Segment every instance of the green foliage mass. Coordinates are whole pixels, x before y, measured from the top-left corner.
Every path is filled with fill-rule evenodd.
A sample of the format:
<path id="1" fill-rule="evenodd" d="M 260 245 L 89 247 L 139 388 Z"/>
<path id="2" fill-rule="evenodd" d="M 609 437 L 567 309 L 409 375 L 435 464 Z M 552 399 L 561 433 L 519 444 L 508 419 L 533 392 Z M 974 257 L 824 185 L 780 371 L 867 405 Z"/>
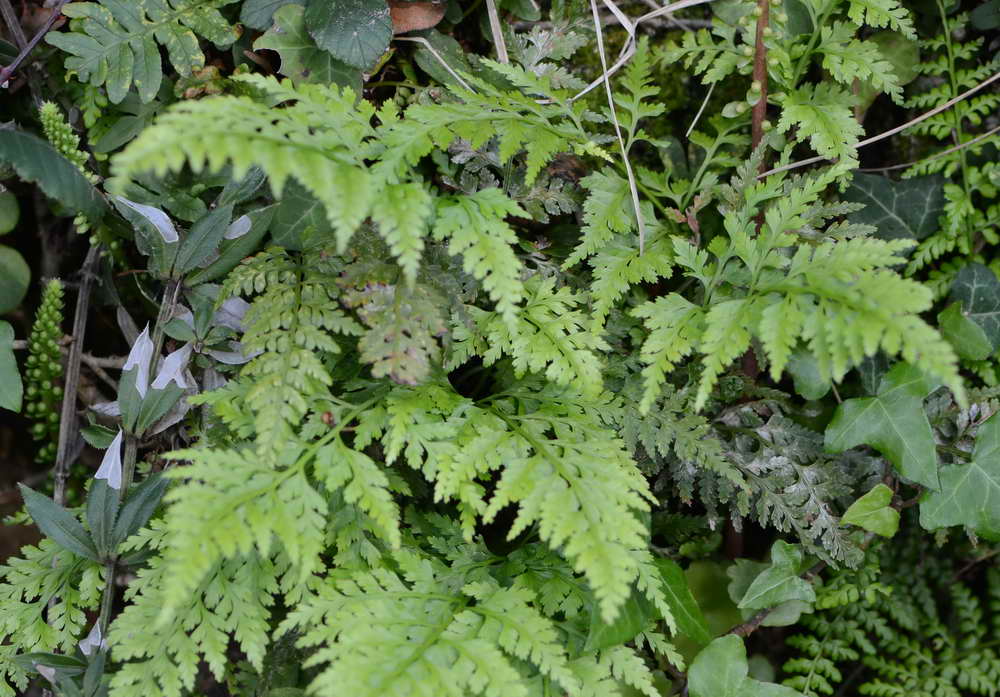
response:
<path id="1" fill-rule="evenodd" d="M 1000 400 L 994 356 L 1000 344 L 995 88 L 981 92 L 885 141 L 880 155 L 861 147 L 880 127 L 953 100 L 997 71 L 990 37 L 942 4 L 912 13 L 897 0 L 739 0 L 627 18 L 634 6 L 575 2 L 404 3 L 381 0 L 95 0 L 64 5 L 66 17 L 1 108 L 0 173 L 20 201 L 38 184 L 31 224 L 92 233 L 83 276 L 46 282 L 28 342 L 15 340 L 27 315 L 22 287 L 0 327 L 2 384 L 20 385 L 20 357 L 35 434 L 51 442 L 62 413 L 79 413 L 86 451 L 67 422 L 55 499 L 22 485 L 25 509 L 10 522 L 34 522 L 44 537 L 0 566 L 0 697 L 43 687 L 62 697 L 381 695 L 794 697 L 819 694 L 989 696 L 1000 678 L 992 618 L 1000 578 L 991 563 L 1000 534 Z M 60 390 L 63 287 L 81 290 L 73 340 L 86 353 Z M 903 179 L 855 170 L 915 156 Z M 67 271 L 46 234 L 45 272 Z M 762 641 L 745 637 L 795 625 Z"/>

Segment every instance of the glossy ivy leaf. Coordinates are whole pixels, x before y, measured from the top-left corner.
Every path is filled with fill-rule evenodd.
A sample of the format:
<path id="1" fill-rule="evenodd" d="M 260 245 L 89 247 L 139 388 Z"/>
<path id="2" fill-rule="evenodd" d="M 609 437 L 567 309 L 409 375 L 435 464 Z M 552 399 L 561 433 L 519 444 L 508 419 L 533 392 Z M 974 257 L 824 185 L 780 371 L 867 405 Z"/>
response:
<path id="1" fill-rule="evenodd" d="M 362 73 L 356 68 L 346 64 L 318 46 L 306 30 L 305 8 L 297 4 L 287 4 L 274 12 L 274 25 L 254 42 L 254 49 L 269 49 L 278 53 L 280 58 L 280 74 L 287 76 L 295 84 L 311 82 L 323 84 L 334 84 L 359 88 Z"/>
<path id="2" fill-rule="evenodd" d="M 893 537 L 898 530 L 900 517 L 899 511 L 890 506 L 893 495 L 892 490 L 884 484 L 880 483 L 853 503 L 845 512 L 841 520 L 842 524 L 852 524 L 887 538 Z"/>
<path id="3" fill-rule="evenodd" d="M 728 595 L 734 604 L 741 600 L 756 578 L 769 568 L 770 564 L 763 562 L 758 562 L 743 558 L 739 558 L 724 571 L 730 580 L 727 586 Z M 812 603 L 799 600 L 789 600 L 768 608 L 768 613 L 761 623 L 762 626 L 788 626 L 798 622 L 802 613 L 811 611 Z M 744 608 L 739 610 L 740 616 L 739 621 L 746 621 L 752 618 L 759 610 Z M 728 629 L 731 624 L 722 629 Z"/>
<path id="4" fill-rule="evenodd" d="M 17 129 L 11 124 L 1 124 L 0 129 L 0 162 L 11 165 L 21 179 L 38 184 L 42 191 L 49 197 L 75 212 L 83 213 L 94 222 L 100 219 L 107 209 L 104 199 L 78 168 L 46 141 L 36 136 Z"/>
<path id="5" fill-rule="evenodd" d="M 634 590 L 620 608 L 618 614 L 613 622 L 605 622 L 598 607 L 592 608 L 590 627 L 584 648 L 584 652 L 597 651 L 626 643 L 632 640 L 660 616 L 653 605 L 641 592 Z"/>
<path id="6" fill-rule="evenodd" d="M 995 348 L 982 327 L 962 312 L 962 306 L 960 302 L 954 302 L 938 315 L 938 326 L 941 333 L 952 345 L 959 356 L 972 360 L 986 360 Z"/>
<path id="7" fill-rule="evenodd" d="M 77 519 L 69 511 L 55 503 L 52 499 L 21 484 L 18 484 L 26 509 L 42 533 L 64 548 L 80 556 L 99 562 L 101 558 L 91 538 Z"/>
<path id="8" fill-rule="evenodd" d="M 738 603 L 739 609 L 763 609 L 776 606 L 787 601 L 796 600 L 806 602 L 815 602 L 815 592 L 811 584 L 800 576 L 803 557 L 801 547 L 779 540 L 772 545 L 770 565 L 755 578 Z"/>
<path id="9" fill-rule="evenodd" d="M 655 560 L 663 582 L 662 587 L 677 627 L 677 633 L 688 638 L 701 645 L 707 645 L 712 638 L 705 618 L 689 587 L 685 573 L 677 563 L 669 559 L 660 559 Z"/>
<path id="10" fill-rule="evenodd" d="M 789 687 L 755 680 L 748 676 L 749 669 L 746 655 L 746 651 L 742 638 L 734 635 L 728 635 L 714 640 L 695 657 L 688 672 L 688 697 L 802 697 L 801 693 Z"/>
<path id="11" fill-rule="evenodd" d="M 883 239 L 912 239 L 921 240 L 938 230 L 938 220 L 944 209 L 944 179 L 938 175 L 919 177 L 895 181 L 885 176 L 855 173 L 851 184 L 842 198 L 846 201 L 864 204 L 865 208 L 850 214 L 847 219 L 852 223 L 872 225 L 877 228 L 876 236 Z"/>
<path id="12" fill-rule="evenodd" d="M 92 484 L 87 496 L 86 515 L 88 524 L 95 547 L 102 558 L 107 558 L 113 553 L 116 542 L 113 535 L 114 527 L 119 505 L 119 493 L 117 489 L 112 489 L 104 479 L 95 479 Z"/>
<path id="13" fill-rule="evenodd" d="M 945 466 L 941 471 L 941 491 L 925 492 L 920 501 L 920 523 L 926 529 L 930 530 L 957 525 L 967 526 L 981 537 L 992 540 L 1000 539 L 1000 416 L 995 414 L 980 426 L 970 463 Z"/>
<path id="14" fill-rule="evenodd" d="M 19 412 L 22 406 L 23 386 L 21 378 L 13 351 L 13 343 L 15 335 L 13 327 L 7 321 L 0 321 L 0 407 L 14 412 Z"/>
<path id="15" fill-rule="evenodd" d="M 824 397 L 830 390 L 832 382 L 828 379 L 824 379 L 820 371 L 818 361 L 813 353 L 802 348 L 798 348 L 791 355 L 786 366 L 786 370 L 792 377 L 796 393 L 808 400 L 818 400 Z"/>
<path id="16" fill-rule="evenodd" d="M 1000 280 L 990 268 L 978 263 L 971 263 L 961 269 L 956 276 L 951 287 L 951 299 L 961 303 L 962 314 L 980 327 L 988 338 L 994 350 L 1000 347 Z"/>
<path id="17" fill-rule="evenodd" d="M 363 70 L 371 68 L 389 45 L 393 31 L 389 8 L 386 0 L 309 0 L 304 17 L 306 26 L 317 45 L 348 65 Z"/>
<path id="18" fill-rule="evenodd" d="M 825 445 L 828 452 L 840 452 L 864 443 L 877 449 L 893 464 L 897 471 L 909 480 L 935 490 L 939 489 L 936 448 L 930 424 L 923 407 L 923 399 L 940 384 L 928 378 L 915 368 L 905 363 L 898 363 L 881 381 L 878 392 L 875 397 L 850 399 L 840 404 L 825 432 Z"/>

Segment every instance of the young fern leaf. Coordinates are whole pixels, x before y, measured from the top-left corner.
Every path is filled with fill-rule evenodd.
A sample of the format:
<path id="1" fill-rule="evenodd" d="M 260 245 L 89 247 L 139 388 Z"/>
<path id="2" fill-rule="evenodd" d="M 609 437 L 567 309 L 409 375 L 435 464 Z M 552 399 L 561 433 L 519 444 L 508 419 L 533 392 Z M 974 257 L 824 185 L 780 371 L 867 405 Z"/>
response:
<path id="1" fill-rule="evenodd" d="M 166 47 L 171 62 L 182 76 L 188 76 L 205 65 L 205 59 L 198 42 L 197 34 L 223 48 L 239 38 L 236 29 L 229 24 L 217 8 L 230 4 L 236 0 L 145 0 L 141 2 L 120 2 L 102 0 L 98 2 L 67 3 L 61 12 L 73 20 L 71 32 L 51 32 L 46 35 L 47 42 L 70 54 L 65 60 L 66 69 L 94 87 L 106 85 L 109 100 L 114 104 L 120 103 L 134 84 L 142 102 L 151 102 L 159 90 L 163 78 L 159 43 Z"/>
<path id="2" fill-rule="evenodd" d="M 798 129 L 798 140 L 808 140 L 815 151 L 825 158 L 837 159 L 844 163 L 857 165 L 856 145 L 864 131 L 852 113 L 851 106 L 855 99 L 846 89 L 831 83 L 820 83 L 816 85 L 808 84 L 790 91 L 783 100 L 781 116 L 777 126 L 779 132 L 785 133 L 795 125 Z"/>

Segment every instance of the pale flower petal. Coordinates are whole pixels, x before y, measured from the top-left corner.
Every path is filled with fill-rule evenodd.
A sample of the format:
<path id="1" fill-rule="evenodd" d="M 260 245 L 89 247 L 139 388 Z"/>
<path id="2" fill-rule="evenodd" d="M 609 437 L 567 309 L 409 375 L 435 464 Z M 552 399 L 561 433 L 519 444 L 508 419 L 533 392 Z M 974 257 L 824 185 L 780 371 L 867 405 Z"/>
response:
<path id="1" fill-rule="evenodd" d="M 121 488 L 122 480 L 122 471 L 121 448 L 123 433 L 119 428 L 119 431 L 106 451 L 100 467 L 95 475 L 95 479 L 105 479 L 110 488 L 118 490 Z"/>
<path id="2" fill-rule="evenodd" d="M 157 375 L 152 384 L 152 389 L 164 389 L 172 380 L 179 388 L 186 389 L 188 385 L 184 377 L 184 372 L 188 362 L 192 349 L 191 343 L 187 343 L 181 348 L 169 354 L 164 360 Z"/>
<path id="3" fill-rule="evenodd" d="M 231 223 L 224 235 L 224 239 L 229 240 L 236 239 L 243 236 L 251 229 L 252 225 L 250 218 L 246 215 L 242 215 Z"/>
<path id="4" fill-rule="evenodd" d="M 242 323 L 244 316 L 251 305 L 240 298 L 233 297 L 224 301 L 221 306 L 215 313 L 213 319 L 213 323 L 219 326 L 223 326 L 239 332 L 244 330 Z"/>
<path id="5" fill-rule="evenodd" d="M 78 644 L 80 650 L 85 656 L 89 657 L 94 650 L 99 650 L 106 647 L 107 643 L 102 637 L 99 622 L 95 622 L 88 636 Z"/>
<path id="6" fill-rule="evenodd" d="M 123 367 L 123 371 L 127 371 L 133 368 L 138 368 L 135 385 L 140 397 L 145 397 L 149 379 L 149 366 L 152 358 L 153 344 L 149 336 L 149 327 L 148 322 L 134 343 Z"/>
<path id="7" fill-rule="evenodd" d="M 165 212 L 155 207 L 137 203 L 120 196 L 115 196 L 116 200 L 133 210 L 154 226 L 166 243 L 171 243 L 178 242 L 179 238 L 177 231 L 172 222 Z"/>
<path id="8" fill-rule="evenodd" d="M 49 666 L 45 666 L 38 663 L 34 663 L 34 667 L 36 671 L 50 682 L 54 684 L 56 679 L 56 672 L 55 668 Z"/>

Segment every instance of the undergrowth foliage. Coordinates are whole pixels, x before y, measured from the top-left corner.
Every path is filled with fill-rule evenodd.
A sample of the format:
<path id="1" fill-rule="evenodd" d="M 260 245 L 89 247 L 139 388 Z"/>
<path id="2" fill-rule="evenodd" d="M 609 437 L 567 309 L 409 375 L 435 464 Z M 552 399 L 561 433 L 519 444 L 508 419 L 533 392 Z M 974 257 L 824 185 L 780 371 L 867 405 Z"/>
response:
<path id="1" fill-rule="evenodd" d="M 866 124 L 941 105 L 995 73 L 989 33 L 966 38 L 966 13 L 913 14 L 897 0 L 737 0 L 689 10 L 688 22 L 645 15 L 637 38 L 616 4 L 607 16 L 630 31 L 594 35 L 601 10 L 570 0 L 460 7 L 455 3 L 230 0 L 98 0 L 65 5 L 68 24 L 48 32 L 51 101 L 0 128 L 0 163 L 39 188 L 91 239 L 83 280 L 66 284 L 114 305 L 127 357 L 104 360 L 67 349 L 67 413 L 76 413 L 80 362 L 100 381 L 84 404 L 82 434 L 97 472 L 66 469 L 79 454 L 73 423 L 58 421 L 60 283 L 48 283 L 25 370 L 37 433 L 50 438 L 61 425 L 54 497 L 22 485 L 25 512 L 44 536 L 0 568 L 0 696 L 22 693 L 36 679 L 60 696 L 340 695 L 797 697 L 835 693 L 839 682 L 870 696 L 992 694 L 1000 668 L 985 615 L 996 610 L 996 569 L 966 584 L 968 545 L 1000 538 L 1000 443 L 994 352 L 1000 348 L 995 89 L 917 124 L 904 151 L 922 154 L 901 180 L 858 173 Z M 784 684 L 762 681 L 742 639 L 761 627 L 797 625 L 781 649 Z M 13 326 L 0 321 L 0 385 L 20 385 Z M 597 40 L 620 46 L 623 65 L 595 80 Z M 817 155 L 820 165 L 800 170 L 796 157 Z M 73 330 L 83 342 L 84 302 Z M 676 92 L 683 81 L 706 102 Z"/>

